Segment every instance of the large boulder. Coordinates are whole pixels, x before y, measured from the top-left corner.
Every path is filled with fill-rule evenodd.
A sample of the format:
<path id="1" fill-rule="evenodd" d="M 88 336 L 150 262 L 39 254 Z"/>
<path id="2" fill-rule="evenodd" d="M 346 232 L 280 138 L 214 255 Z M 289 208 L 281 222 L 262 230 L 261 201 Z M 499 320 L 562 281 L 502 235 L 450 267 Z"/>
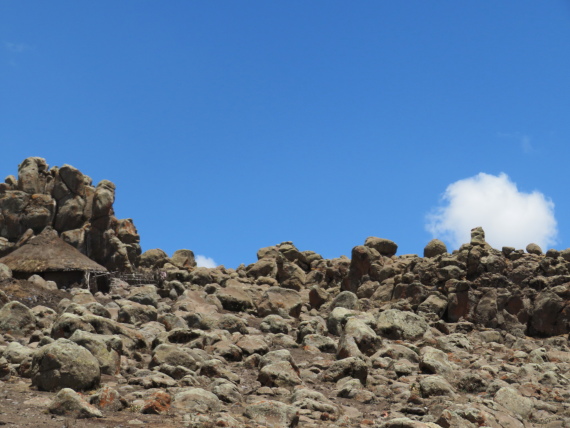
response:
<path id="1" fill-rule="evenodd" d="M 439 255 L 447 253 L 447 248 L 445 244 L 441 240 L 437 239 L 433 239 L 425 246 L 424 251 L 424 257 L 431 258 L 435 257 Z"/>
<path id="2" fill-rule="evenodd" d="M 206 413 L 219 411 L 222 405 L 221 400 L 216 395 L 209 391 L 199 388 L 187 388 L 176 394 L 174 398 L 174 407 L 185 412 L 195 412 Z"/>
<path id="3" fill-rule="evenodd" d="M 258 315 L 264 317 L 271 314 L 275 314 L 283 316 L 292 316 L 296 318 L 300 316 L 303 300 L 301 296 L 296 290 L 286 289 L 279 287 L 272 287 L 264 292 L 257 306 Z"/>
<path id="4" fill-rule="evenodd" d="M 394 256 L 397 252 L 398 246 L 396 243 L 390 240 L 376 237 L 368 237 L 365 242 L 364 245 L 368 247 L 373 248 L 377 251 L 382 255 L 388 257 Z"/>
<path id="5" fill-rule="evenodd" d="M 0 310 L 0 333 L 18 334 L 16 335 L 26 334 L 34 330 L 36 325 L 36 321 L 33 312 L 27 307 L 21 303 L 16 301 L 12 301 L 4 305 Z"/>
<path id="6" fill-rule="evenodd" d="M 48 166 L 45 159 L 38 157 L 31 157 L 24 160 L 18 167 L 18 179 L 17 183 L 18 189 L 29 194 L 37 194 L 44 193 L 49 174 L 48 173 Z"/>
<path id="7" fill-rule="evenodd" d="M 263 401 L 255 402 L 247 406 L 244 412 L 244 415 L 262 426 L 278 428 L 291 428 L 296 427 L 299 421 L 299 415 L 296 407 L 277 401 Z"/>
<path id="8" fill-rule="evenodd" d="M 389 309 L 379 314 L 377 318 L 377 330 L 381 335 L 393 340 L 415 340 L 421 338 L 428 329 L 428 325 L 424 318 L 411 312 L 394 309 Z"/>
<path id="9" fill-rule="evenodd" d="M 185 249 L 182 249 L 175 251 L 170 261 L 172 264 L 180 268 L 193 268 L 197 266 L 194 254 L 191 250 Z"/>
<path id="10" fill-rule="evenodd" d="M 88 390 L 97 387 L 100 382 L 101 374 L 98 360 L 85 348 L 67 339 L 59 339 L 54 342 L 39 348 L 33 356 L 31 373 L 32 385 L 37 387 L 39 390 L 54 391 L 64 388 L 71 388 L 76 391 Z"/>

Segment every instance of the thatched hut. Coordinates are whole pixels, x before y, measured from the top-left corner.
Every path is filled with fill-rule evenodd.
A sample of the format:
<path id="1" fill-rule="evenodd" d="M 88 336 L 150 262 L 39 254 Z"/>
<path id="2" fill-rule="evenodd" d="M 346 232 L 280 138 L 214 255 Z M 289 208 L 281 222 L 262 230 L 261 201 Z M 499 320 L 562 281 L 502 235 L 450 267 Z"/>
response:
<path id="1" fill-rule="evenodd" d="M 74 247 L 60 239 L 56 231 L 51 228 L 47 228 L 40 234 L 32 238 L 19 248 L 4 257 L 0 258 L 0 262 L 6 265 L 12 270 L 14 278 L 21 279 L 27 279 L 32 275 L 37 274 L 45 279 L 56 282 L 59 288 L 67 288 L 75 286 L 86 287 L 91 284 L 95 289 L 104 289 L 108 280 L 109 271 L 80 252 Z"/>

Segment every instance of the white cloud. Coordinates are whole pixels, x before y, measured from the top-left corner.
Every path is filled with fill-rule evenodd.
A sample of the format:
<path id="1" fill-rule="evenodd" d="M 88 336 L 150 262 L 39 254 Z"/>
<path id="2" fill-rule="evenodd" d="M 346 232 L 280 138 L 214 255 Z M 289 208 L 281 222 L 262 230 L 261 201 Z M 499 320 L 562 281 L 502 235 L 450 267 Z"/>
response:
<path id="1" fill-rule="evenodd" d="M 198 267 L 214 268 L 218 266 L 218 264 L 211 258 L 201 255 L 197 255 L 195 259 Z"/>
<path id="2" fill-rule="evenodd" d="M 484 173 L 452 183 L 447 188 L 442 198 L 443 205 L 428 214 L 426 228 L 433 236 L 445 241 L 454 248 L 458 248 L 461 244 L 470 242 L 470 229 L 481 225 L 485 231 L 486 241 L 492 246 L 499 249 L 503 246 L 511 246 L 518 249 L 524 248 L 531 242 L 538 244 L 544 251 L 557 241 L 557 224 L 554 214 L 554 203 L 539 192 L 525 193 L 518 190 L 516 185 L 504 172 L 497 176 Z"/>
<path id="3" fill-rule="evenodd" d="M 24 43 L 23 43 L 4 42 L 4 45 L 7 50 L 11 52 L 18 53 L 24 52 L 32 49 L 30 46 Z"/>

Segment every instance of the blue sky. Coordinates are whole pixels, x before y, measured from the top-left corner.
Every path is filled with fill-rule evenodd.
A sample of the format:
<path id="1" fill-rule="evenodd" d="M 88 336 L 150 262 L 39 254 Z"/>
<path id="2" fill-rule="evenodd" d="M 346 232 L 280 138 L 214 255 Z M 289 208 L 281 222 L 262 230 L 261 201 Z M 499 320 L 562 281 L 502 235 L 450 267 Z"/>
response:
<path id="1" fill-rule="evenodd" d="M 399 246 L 398 254 L 419 253 L 432 237 L 425 217 L 451 201 L 440 200 L 450 185 L 482 173 L 499 177 L 503 172 L 522 194 L 540 191 L 558 225 L 544 242 L 558 249 L 570 247 L 570 213 L 568 163 L 570 132 L 570 1 L 360 1 L 241 1 L 140 1 L 56 2 L 3 0 L 0 6 L 0 175 L 16 174 L 18 164 L 28 156 L 43 156 L 50 165 L 71 164 L 97 181 L 108 178 L 117 185 L 116 213 L 119 218 L 134 218 L 144 250 L 159 247 L 169 253 L 186 247 L 229 267 L 253 262 L 258 248 L 292 240 L 300 250 L 313 250 L 328 258 L 347 255 L 369 235 L 393 239 Z M 487 206 L 487 212 L 498 212 L 505 207 Z M 486 204 L 485 191 L 477 204 Z M 523 218 L 520 229 L 529 229 Z"/>

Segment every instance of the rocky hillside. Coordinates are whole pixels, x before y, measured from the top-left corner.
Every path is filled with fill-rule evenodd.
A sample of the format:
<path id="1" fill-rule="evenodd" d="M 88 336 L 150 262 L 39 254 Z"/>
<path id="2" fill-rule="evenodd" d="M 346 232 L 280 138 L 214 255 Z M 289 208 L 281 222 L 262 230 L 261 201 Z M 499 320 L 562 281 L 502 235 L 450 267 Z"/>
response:
<path id="1" fill-rule="evenodd" d="M 498 250 L 487 245 L 482 228 L 473 229 L 471 241 L 451 254 L 440 240 L 428 242 L 422 255 L 397 255 L 396 243 L 372 236 L 352 250 L 351 258 L 325 259 L 313 251 L 300 251 L 289 241 L 257 251 L 258 262 L 235 269 L 197 267 L 191 250 L 182 249 L 169 256 L 159 248 L 140 253 L 139 238 L 131 220 L 118 220 L 113 216 L 114 186 L 106 180 L 93 187 L 90 179 L 71 166 L 49 169 L 42 158 L 29 158 L 20 165 L 18 179 L 9 176 L 0 188 L 0 248 L 6 254 L 49 225 L 84 253 L 113 270 L 135 271 L 148 283 L 128 283 L 114 277 L 107 292 L 75 288 L 67 291 L 37 275 L 16 281 L 7 265 L 0 268 L 0 425 L 19 427 L 121 427 L 151 424 L 157 427 L 302 427 L 469 428 L 570 427 L 570 250 L 542 250 L 532 243 L 524 250 L 507 247 Z"/>
<path id="2" fill-rule="evenodd" d="M 545 254 L 531 244 L 526 252 L 506 247 L 499 251 L 486 245 L 482 229 L 474 229 L 472 241 L 450 255 L 439 240 L 428 243 L 424 256 L 398 255 L 395 242 L 372 237 L 352 250 L 352 258 L 324 259 L 312 251 L 300 251 L 290 242 L 259 250 L 257 263 L 236 269 L 196 268 L 191 250 L 180 250 L 169 258 L 161 249 L 146 251 L 140 258 L 141 268 L 159 273 L 157 283 L 135 286 L 115 279 L 108 294 L 75 289 L 59 302 L 43 298 L 49 285 L 36 276 L 28 281 L 12 280 L 8 269 L 2 268 L 0 323 L 0 371 L 2 389 L 0 423 L 11 426 L 128 426 L 151 423 L 159 427 L 466 427 L 570 427 L 570 268 L 569 253 L 550 250 Z M 16 292 L 24 287 L 36 287 L 31 296 Z"/>
<path id="3" fill-rule="evenodd" d="M 92 179 L 70 165 L 49 168 L 44 158 L 32 157 L 24 160 L 18 167 L 18 177 L 8 176 L 4 183 L 0 183 L 0 258 L 35 235 L 39 233 L 47 226 L 53 227 L 63 239 L 97 262 L 113 271 L 132 271 L 140 253 L 139 236 L 131 219 L 118 220 L 114 215 L 113 206 L 115 198 L 115 185 L 107 180 L 101 181 L 96 187 L 92 186 Z"/>

